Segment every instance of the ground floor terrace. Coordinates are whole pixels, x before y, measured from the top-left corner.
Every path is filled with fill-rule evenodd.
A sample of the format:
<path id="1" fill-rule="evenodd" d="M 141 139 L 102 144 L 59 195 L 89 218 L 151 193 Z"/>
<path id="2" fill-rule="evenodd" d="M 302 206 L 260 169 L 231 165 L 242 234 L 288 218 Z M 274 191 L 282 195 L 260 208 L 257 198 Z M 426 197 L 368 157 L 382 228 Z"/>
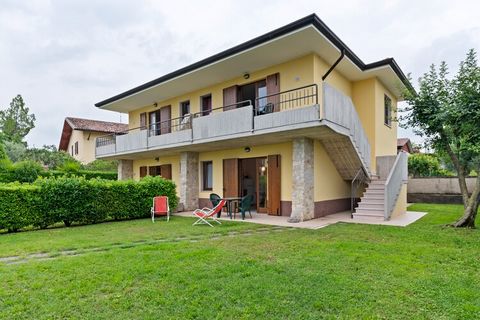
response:
<path id="1" fill-rule="evenodd" d="M 302 137 L 281 143 L 263 144 L 253 142 L 242 147 L 211 151 L 193 152 L 188 151 L 163 157 L 161 152 L 156 156 L 145 159 L 121 160 L 119 171 L 120 177 L 139 179 L 146 175 L 160 175 L 175 182 L 180 202 L 179 210 L 184 211 L 211 206 L 210 195 L 215 193 L 221 197 L 243 197 L 251 194 L 252 200 L 251 210 L 259 214 L 288 217 L 293 223 L 349 210 L 351 205 L 351 182 L 342 177 L 321 141 Z"/>

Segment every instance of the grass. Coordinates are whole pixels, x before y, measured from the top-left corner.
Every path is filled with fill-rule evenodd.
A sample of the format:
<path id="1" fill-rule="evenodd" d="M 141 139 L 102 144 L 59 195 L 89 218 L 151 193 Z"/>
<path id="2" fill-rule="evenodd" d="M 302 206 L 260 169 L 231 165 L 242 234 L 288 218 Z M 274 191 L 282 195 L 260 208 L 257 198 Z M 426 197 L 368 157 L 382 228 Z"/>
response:
<path id="1" fill-rule="evenodd" d="M 0 318 L 23 319 L 27 318 L 44 319 L 68 318 L 97 319 L 314 319 L 324 318 L 453 319 L 480 319 L 480 230 L 448 229 L 444 225 L 455 220 L 461 213 L 461 206 L 417 204 L 409 209 L 416 211 L 429 211 L 428 215 L 406 228 L 349 224 L 338 224 L 317 230 L 289 229 L 279 231 L 251 224 L 227 223 L 216 228 L 191 226 L 192 219 L 176 217 L 169 222 L 152 223 L 148 220 L 142 220 L 0 235 L 0 256 L 22 255 L 43 252 L 57 258 L 49 260 L 30 259 L 21 264 L 0 263 Z M 64 249 L 77 250 L 81 254 L 74 256 L 61 256 Z M 99 247 L 109 249 L 97 252 L 88 250 Z"/>

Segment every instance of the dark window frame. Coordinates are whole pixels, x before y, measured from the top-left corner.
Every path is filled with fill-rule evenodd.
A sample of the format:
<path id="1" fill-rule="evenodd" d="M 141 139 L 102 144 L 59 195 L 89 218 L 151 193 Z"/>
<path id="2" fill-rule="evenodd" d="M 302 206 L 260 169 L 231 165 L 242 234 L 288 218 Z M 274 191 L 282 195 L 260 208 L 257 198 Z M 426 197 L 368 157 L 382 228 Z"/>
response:
<path id="1" fill-rule="evenodd" d="M 74 143 L 75 149 L 75 155 L 78 155 L 79 153 L 79 148 L 78 141 Z"/>
<path id="2" fill-rule="evenodd" d="M 388 95 L 384 94 L 384 123 L 387 127 L 391 128 L 392 124 L 392 100 Z"/>
<path id="3" fill-rule="evenodd" d="M 191 107 L 190 100 L 187 100 L 180 102 L 179 107 L 180 110 L 179 111 L 180 116 L 183 118 L 185 117 L 185 115 L 190 113 Z M 188 110 L 185 114 L 184 111 L 184 106 L 185 106 L 188 105 Z"/>
<path id="4" fill-rule="evenodd" d="M 200 98 L 200 112 L 201 116 L 205 116 L 210 115 L 213 109 L 213 103 L 212 94 L 210 93 L 203 95 Z M 210 106 L 208 110 L 204 110 L 204 99 L 206 98 L 210 98 Z"/>
<path id="5" fill-rule="evenodd" d="M 213 189 L 213 161 L 202 161 L 202 191 L 212 191 Z M 211 166 L 211 171 L 210 169 L 211 175 L 210 180 L 211 184 L 209 187 L 208 182 L 208 174 L 209 172 L 208 167 Z"/>

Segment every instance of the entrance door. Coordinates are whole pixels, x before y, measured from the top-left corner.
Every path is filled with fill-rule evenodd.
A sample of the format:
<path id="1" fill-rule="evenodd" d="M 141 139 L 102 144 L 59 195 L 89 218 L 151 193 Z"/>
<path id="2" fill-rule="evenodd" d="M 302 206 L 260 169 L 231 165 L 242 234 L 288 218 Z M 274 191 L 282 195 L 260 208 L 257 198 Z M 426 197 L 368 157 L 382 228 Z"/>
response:
<path id="1" fill-rule="evenodd" d="M 239 191 L 239 165 L 238 167 L 239 160 L 235 158 L 236 159 L 223 159 L 223 197 L 236 197 L 240 196 Z"/>
<path id="2" fill-rule="evenodd" d="M 280 201 L 281 197 L 281 155 L 269 155 L 268 158 L 268 215 L 281 215 L 281 205 Z"/>
<path id="3" fill-rule="evenodd" d="M 149 115 L 149 135 L 151 136 L 155 136 L 160 134 L 160 110 L 155 110 L 157 111 L 150 112 Z"/>

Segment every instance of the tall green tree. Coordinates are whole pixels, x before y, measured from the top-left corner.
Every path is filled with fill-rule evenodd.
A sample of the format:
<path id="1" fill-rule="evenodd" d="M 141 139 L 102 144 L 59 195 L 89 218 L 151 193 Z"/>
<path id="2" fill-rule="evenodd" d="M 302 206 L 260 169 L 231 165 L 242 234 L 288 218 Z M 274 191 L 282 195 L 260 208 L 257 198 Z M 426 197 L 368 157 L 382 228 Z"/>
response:
<path id="1" fill-rule="evenodd" d="M 448 155 L 452 164 L 456 171 L 464 205 L 464 212 L 462 217 L 451 225 L 458 227 L 475 227 L 475 219 L 478 211 L 480 200 L 480 174 L 477 178 L 475 185 L 470 194 L 467 189 L 466 177 L 472 169 L 479 173 L 480 167 L 480 68 L 478 64 L 476 51 L 472 49 L 468 52 L 465 60 L 460 63 L 459 71 L 452 79 L 448 79 L 448 68 L 446 63 L 442 62 L 438 69 L 432 64 L 430 70 L 419 79 L 419 93 L 405 91 L 405 99 L 408 105 L 406 116 L 400 118 L 404 125 L 413 127 L 417 134 L 423 135 L 435 149 Z"/>
<path id="2" fill-rule="evenodd" d="M 0 111 L 0 129 L 3 133 L 3 137 L 5 140 L 17 143 L 22 143 L 25 137 L 35 125 L 35 115 L 29 113 L 29 109 L 26 105 L 21 95 L 17 95 L 11 102 L 9 108 Z"/>

